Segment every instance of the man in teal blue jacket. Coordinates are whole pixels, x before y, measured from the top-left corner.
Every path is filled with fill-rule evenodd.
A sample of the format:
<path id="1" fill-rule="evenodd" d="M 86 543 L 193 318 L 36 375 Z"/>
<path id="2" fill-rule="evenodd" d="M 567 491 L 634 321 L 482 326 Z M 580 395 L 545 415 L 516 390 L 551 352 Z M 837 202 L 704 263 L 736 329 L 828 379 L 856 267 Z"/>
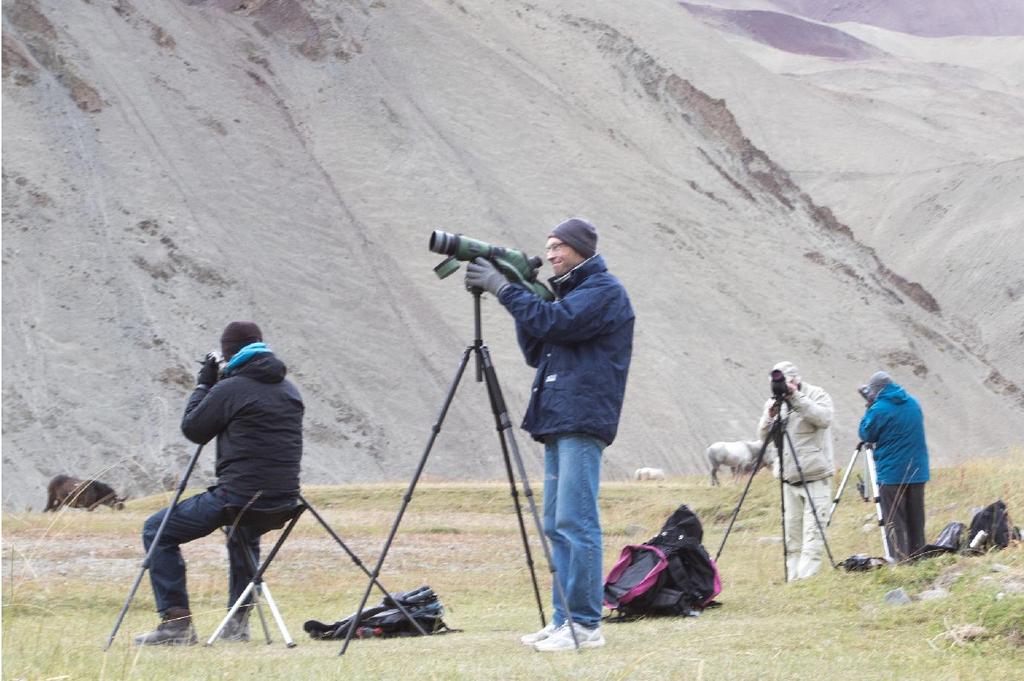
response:
<path id="1" fill-rule="evenodd" d="M 860 424 L 859 435 L 863 441 L 873 443 L 882 512 L 891 551 L 897 560 L 904 560 L 911 557 L 926 544 L 925 535 L 924 487 L 929 478 L 929 463 L 922 411 L 917 400 L 896 383 L 884 372 L 877 372 L 861 390 L 870 404 Z"/>
<path id="2" fill-rule="evenodd" d="M 550 230 L 545 251 L 556 276 L 550 280 L 557 299 L 548 303 L 525 288 L 511 283 L 487 261 L 481 258 L 467 266 L 466 284 L 492 292 L 515 319 L 517 338 L 528 365 L 537 369 L 522 427 L 545 445 L 544 530 L 551 543 L 553 568 L 566 594 L 566 613 L 559 598 L 554 598 L 554 616 L 547 627 L 522 637 L 521 642 L 543 652 L 574 650 L 576 640 L 583 649 L 605 645 L 600 628 L 603 590 L 602 537 L 598 508 L 600 466 L 603 450 L 613 442 L 617 432 L 631 357 L 635 314 L 623 285 L 607 269 L 603 257 L 596 253 L 597 233 L 592 223 L 573 217 Z"/>

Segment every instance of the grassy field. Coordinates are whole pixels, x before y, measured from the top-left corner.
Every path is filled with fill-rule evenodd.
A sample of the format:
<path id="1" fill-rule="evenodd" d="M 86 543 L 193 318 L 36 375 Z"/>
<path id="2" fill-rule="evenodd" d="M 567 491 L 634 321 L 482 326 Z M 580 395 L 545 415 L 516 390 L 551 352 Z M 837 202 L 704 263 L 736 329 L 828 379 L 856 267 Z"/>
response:
<path id="1" fill-rule="evenodd" d="M 334 622 L 355 609 L 368 580 L 310 516 L 305 516 L 266 576 L 298 647 L 287 650 L 277 637 L 270 647 L 261 641 L 170 649 L 132 647 L 131 637 L 157 623 L 147 577 L 111 650 L 101 650 L 141 563 L 140 528 L 145 518 L 168 501 L 164 496 L 132 501 L 124 511 L 4 514 L 3 520 L 3 679 L 822 679 L 1024 679 L 1024 549 L 1020 546 L 979 557 L 950 556 L 866 573 L 827 571 L 803 583 L 783 584 L 777 483 L 764 474 L 755 481 L 721 557 L 722 606 L 693 617 L 604 624 L 608 646 L 579 653 L 540 654 L 518 644 L 518 635 L 541 626 L 507 484 L 419 484 L 380 578 L 391 592 L 429 583 L 443 598 L 447 623 L 463 632 L 437 637 L 354 641 L 345 657 L 337 657 L 341 643 L 313 641 L 301 629 L 306 619 Z M 711 489 L 704 478 L 680 478 L 662 482 L 604 484 L 601 497 L 607 568 L 624 544 L 645 542 L 680 503 L 696 510 L 705 525 L 705 545 L 714 557 L 742 487 L 728 484 Z M 978 462 L 934 471 L 927 492 L 929 538 L 951 520 L 970 521 L 971 509 L 1003 498 L 1019 524 L 1024 518 L 1023 463 L 1007 460 Z M 400 504 L 405 484 L 308 488 L 307 496 L 353 550 L 372 567 Z M 184 547 L 199 637 L 208 636 L 222 615 L 226 598 L 226 552 L 216 534 Z M 830 528 L 830 543 L 837 562 L 854 553 L 882 554 L 877 527 L 863 527 L 874 512 L 849 485 Z M 949 597 L 892 607 L 882 601 L 886 592 L 901 586 L 913 596 L 937 584 L 948 584 Z M 545 595 L 548 573 L 536 541 L 533 549 Z M 967 638 L 966 625 L 985 627 L 978 637 Z"/>

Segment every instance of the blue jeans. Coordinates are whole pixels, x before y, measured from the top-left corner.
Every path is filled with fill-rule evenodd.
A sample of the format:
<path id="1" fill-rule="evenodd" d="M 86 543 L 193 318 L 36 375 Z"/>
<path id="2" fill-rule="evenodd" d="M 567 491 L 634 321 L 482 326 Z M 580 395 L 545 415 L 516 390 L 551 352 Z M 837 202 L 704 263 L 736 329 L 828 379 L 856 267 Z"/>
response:
<path id="1" fill-rule="evenodd" d="M 153 553 L 149 570 L 158 613 L 164 614 L 170 608 L 189 608 L 186 578 L 186 567 L 179 545 L 209 535 L 224 525 L 224 507 L 228 505 L 244 506 L 249 498 L 218 488 L 210 490 L 182 501 L 175 508 Z M 229 559 L 229 608 L 241 594 L 252 576 L 243 552 L 248 549 L 253 557 L 253 562 L 258 565 L 260 549 L 259 542 L 260 534 L 236 526 L 227 544 Z M 164 508 L 148 518 L 143 527 L 143 544 L 148 552 L 161 522 L 168 509 Z M 266 508 L 283 505 L 290 499 L 260 499 L 252 508 Z"/>
<path id="2" fill-rule="evenodd" d="M 605 443 L 591 436 L 579 434 L 553 435 L 545 444 L 544 515 L 545 533 L 551 545 L 553 566 L 558 581 L 562 586 L 570 613 L 565 613 L 557 591 L 553 585 L 554 624 L 560 625 L 568 619 L 589 628 L 598 627 L 602 613 L 603 591 L 602 535 L 598 506 L 598 498 L 601 458 Z"/>

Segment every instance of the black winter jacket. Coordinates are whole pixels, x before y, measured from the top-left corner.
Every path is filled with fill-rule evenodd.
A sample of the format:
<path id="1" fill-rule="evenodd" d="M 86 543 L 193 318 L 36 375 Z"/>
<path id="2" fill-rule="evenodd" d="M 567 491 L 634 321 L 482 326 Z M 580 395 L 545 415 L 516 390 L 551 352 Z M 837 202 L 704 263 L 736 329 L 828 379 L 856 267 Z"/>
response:
<path id="1" fill-rule="evenodd" d="M 217 437 L 216 473 L 218 486 L 236 494 L 250 496 L 260 491 L 266 497 L 298 496 L 300 488 L 299 477 L 302 452 L 302 424 L 304 406 L 297 388 L 285 378 L 287 367 L 271 353 L 256 356 L 209 389 L 200 386 L 193 392 L 186 407 L 181 427 L 185 437 L 198 444 L 204 444 Z"/>

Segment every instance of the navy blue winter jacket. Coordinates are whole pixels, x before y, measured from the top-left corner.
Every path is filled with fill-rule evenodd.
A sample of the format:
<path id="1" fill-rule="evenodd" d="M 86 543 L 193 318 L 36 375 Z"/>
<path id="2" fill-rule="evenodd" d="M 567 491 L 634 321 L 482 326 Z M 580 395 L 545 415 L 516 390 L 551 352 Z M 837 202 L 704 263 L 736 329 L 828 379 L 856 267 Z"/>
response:
<path id="1" fill-rule="evenodd" d="M 863 441 L 876 443 L 874 453 L 878 483 L 888 485 L 923 483 L 929 480 L 929 459 L 925 436 L 922 411 L 916 399 L 910 395 L 898 384 L 889 384 L 882 389 L 863 417 L 859 429 L 859 436 Z"/>
<path id="2" fill-rule="evenodd" d="M 530 401 L 522 425 L 536 440 L 544 441 L 546 436 L 575 433 L 591 435 L 609 444 L 614 440 L 618 427 L 631 355 L 635 315 L 624 287 L 607 269 L 601 255 L 595 255 L 561 277 L 550 280 L 558 299 L 548 303 L 519 285 L 505 286 L 498 297 L 515 319 L 518 340 L 528 365 L 537 368 Z"/>

